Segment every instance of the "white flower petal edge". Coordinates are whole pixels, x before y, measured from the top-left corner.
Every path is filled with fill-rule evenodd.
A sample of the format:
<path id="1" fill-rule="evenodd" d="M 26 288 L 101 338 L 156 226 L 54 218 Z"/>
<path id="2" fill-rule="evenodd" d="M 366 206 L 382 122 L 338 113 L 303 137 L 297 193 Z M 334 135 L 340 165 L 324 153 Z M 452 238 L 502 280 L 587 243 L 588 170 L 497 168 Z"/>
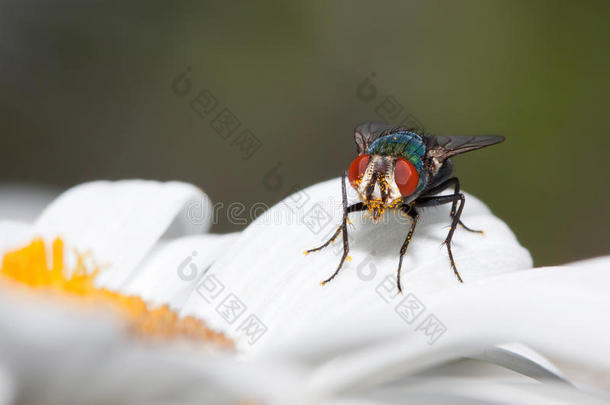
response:
<path id="1" fill-rule="evenodd" d="M 142 260 L 161 236 L 171 229 L 172 233 L 180 236 L 198 233 L 208 229 L 210 225 L 209 216 L 200 213 L 211 213 L 211 204 L 203 192 L 190 184 L 175 182 L 160 183 L 155 181 L 135 180 L 101 181 L 82 184 L 66 191 L 45 209 L 34 225 L 34 232 L 50 239 L 59 236 L 63 237 L 68 244 L 67 255 L 68 264 L 72 264 L 75 258 L 71 248 L 75 248 L 81 252 L 91 251 L 96 262 L 108 268 L 97 277 L 96 283 L 107 288 L 116 289 L 123 284 L 130 273 Z M 197 218 L 193 221 L 192 210 L 196 210 Z"/>
<path id="2" fill-rule="evenodd" d="M 285 403 L 288 398 L 300 397 L 299 385 L 303 378 L 294 367 L 275 363 L 270 367 L 267 363 L 248 366 L 236 363 L 232 357 L 212 356 L 207 351 L 191 350 L 179 343 L 157 345 L 132 339 L 120 320 L 105 313 L 82 313 L 71 306 L 33 294 L 26 294 L 10 289 L 8 284 L 0 283 L 0 324 L 7 326 L 0 335 L 0 404 L 11 403 L 15 400 L 26 403 L 72 404 L 83 403 L 141 403 L 145 404 L 186 403 L 220 403 L 233 404 L 246 399 L 254 398 Z M 161 242 L 127 283 L 125 289 L 149 299 L 154 304 L 167 304 L 178 308 L 188 295 L 179 288 L 192 288 L 192 284 L 178 277 L 178 266 L 185 255 L 195 249 L 200 253 L 193 259 L 197 272 L 203 272 L 216 255 L 221 253 L 235 238 L 235 234 L 221 235 L 197 235 L 180 238 L 168 243 Z M 2 220 L 0 224 L 0 235 L 6 236 L 8 250 L 28 243 L 32 235 L 31 226 Z"/>
<path id="3" fill-rule="evenodd" d="M 0 183 L 0 221 L 5 220 L 19 221 L 26 223 L 32 223 L 39 215 L 44 208 L 59 195 L 60 190 L 53 187 L 48 186 L 13 183 Z"/>
<path id="4" fill-rule="evenodd" d="M 119 321 L 105 313 L 78 312 L 73 306 L 63 305 L 56 301 L 9 291 L 0 284 L 0 325 L 11 325 L 0 334 L 0 400 L 7 397 L 7 405 L 14 398 L 18 403 L 73 404 L 98 404 L 119 403 L 142 404 L 233 404 L 250 399 L 259 399 L 267 403 L 288 403 L 288 398 L 301 398 L 300 385 L 303 378 L 296 368 L 278 364 L 259 363 L 251 365 L 238 364 L 232 357 L 216 355 L 178 344 L 156 344 L 134 340 Z"/>
<path id="5" fill-rule="evenodd" d="M 420 299 L 426 303 L 426 309 L 442 323 L 446 331 L 432 345 L 424 330 L 417 330 L 417 323 L 398 325 L 392 320 L 396 315 L 391 307 L 379 313 L 368 313 L 315 328 L 309 333 L 283 347 L 276 345 L 276 357 L 295 356 L 307 364 L 316 364 L 316 372 L 309 385 L 314 392 L 344 392 L 389 381 L 397 375 L 407 375 L 432 365 L 462 357 L 477 357 L 494 346 L 509 342 L 523 343 L 555 361 L 602 373 L 610 374 L 610 328 L 607 323 L 607 312 L 610 302 L 606 287 L 610 281 L 610 256 L 602 259 L 559 267 L 533 269 L 528 271 L 500 275 L 445 291 L 420 295 Z M 568 369 L 561 369 L 570 379 L 588 390 L 595 381 L 575 380 Z M 349 349 L 332 351 L 343 342 Z"/>
<path id="6" fill-rule="evenodd" d="M 5 404 L 7 405 L 15 402 L 14 393 L 15 389 L 13 380 L 7 370 L 0 363 L 0 404 L 4 405 Z"/>
<path id="7" fill-rule="evenodd" d="M 154 305 L 168 304 L 174 310 L 180 310 L 190 295 L 197 287 L 205 273 L 217 257 L 227 250 L 230 245 L 237 239 L 239 233 L 233 233 L 222 235 L 210 234 L 189 236 L 159 243 L 154 250 L 137 269 L 133 272 L 120 289 L 121 294 L 136 295 Z"/>
<path id="8" fill-rule="evenodd" d="M 548 359 L 527 346 L 519 343 L 513 343 L 500 345 L 473 355 L 472 358 L 503 366 L 524 375 L 541 380 L 554 380 L 557 382 L 566 382 L 567 380 L 563 373 Z"/>
<path id="9" fill-rule="evenodd" d="M 23 222 L 8 220 L 0 220 L 0 260 L 5 251 L 22 247 L 30 242 L 33 235 L 31 225 Z"/>
<path id="10" fill-rule="evenodd" d="M 340 274 L 329 284 L 320 287 L 320 282 L 330 276 L 336 269 L 341 253 L 341 241 L 323 251 L 304 256 L 303 250 L 322 244 L 341 221 L 340 178 L 311 186 L 284 200 L 256 220 L 243 232 L 231 249 L 214 263 L 207 275 L 227 287 L 220 295 L 207 300 L 194 292 L 182 311 L 182 315 L 194 315 L 207 321 L 213 328 L 223 331 L 238 342 L 238 346 L 244 353 L 251 354 L 300 337 L 304 333 L 324 321 L 329 323 L 365 312 L 375 313 L 391 311 L 384 299 L 394 295 L 379 288 L 394 287 L 400 247 L 407 234 L 409 221 L 389 211 L 384 218 L 386 223 L 374 224 L 358 213 L 350 216 L 357 230 L 349 229 L 352 262 L 346 262 Z M 496 274 L 530 268 L 532 264 L 528 251 L 520 246 L 510 229 L 474 197 L 467 195 L 462 219 L 469 226 L 486 230 L 484 235 L 474 234 L 458 228 L 454 238 L 454 256 L 466 285 Z M 404 260 L 402 278 L 406 290 L 417 294 L 460 286 L 450 268 L 446 250 L 440 246 L 448 230 L 449 206 L 425 210 Z M 260 339 L 253 339 L 244 328 L 253 315 L 268 329 Z M 223 306 L 238 303 L 239 318 L 227 313 Z M 316 224 L 316 217 L 325 220 L 324 226 Z M 405 324 L 399 316 L 395 316 L 394 323 Z"/>
<path id="11" fill-rule="evenodd" d="M 383 400 L 385 404 L 410 403 L 471 405 L 476 404 L 496 404 L 511 405 L 534 404 L 557 405 L 601 405 L 609 403 L 603 396 L 597 396 L 577 390 L 567 384 L 548 383 L 542 384 L 524 379 L 513 379 L 465 378 L 461 377 L 445 378 L 440 377 L 413 380 L 383 388 L 366 394 L 367 398 Z"/>

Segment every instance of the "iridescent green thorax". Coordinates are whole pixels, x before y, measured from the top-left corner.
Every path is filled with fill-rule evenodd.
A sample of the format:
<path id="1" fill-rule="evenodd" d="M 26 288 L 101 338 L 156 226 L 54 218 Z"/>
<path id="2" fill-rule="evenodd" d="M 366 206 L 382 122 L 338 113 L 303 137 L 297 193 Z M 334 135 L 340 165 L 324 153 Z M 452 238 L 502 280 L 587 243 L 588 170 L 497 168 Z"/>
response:
<path id="1" fill-rule="evenodd" d="M 367 152 L 372 155 L 387 155 L 397 157 L 403 157 L 412 163 L 419 173 L 419 179 L 417 188 L 409 197 L 406 201 L 413 201 L 425 188 L 428 182 L 428 175 L 427 171 L 422 169 L 424 165 L 423 161 L 426 151 L 426 147 L 421 136 L 415 133 L 408 131 L 401 131 L 379 137 L 371 144 Z"/>
<path id="2" fill-rule="evenodd" d="M 423 159 L 426 152 L 426 148 L 421 136 L 415 133 L 407 131 L 399 131 L 401 132 L 392 133 L 378 138 L 371 144 L 367 152 L 372 155 L 376 154 L 381 155 L 387 155 L 405 158 L 411 162 L 420 173 L 423 167 Z"/>

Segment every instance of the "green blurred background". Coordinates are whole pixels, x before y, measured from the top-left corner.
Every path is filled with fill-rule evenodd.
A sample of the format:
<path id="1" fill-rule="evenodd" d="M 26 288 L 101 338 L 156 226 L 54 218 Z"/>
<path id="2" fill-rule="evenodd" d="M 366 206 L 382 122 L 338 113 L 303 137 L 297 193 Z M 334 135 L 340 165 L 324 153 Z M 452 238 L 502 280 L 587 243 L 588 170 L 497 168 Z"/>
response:
<path id="1" fill-rule="evenodd" d="M 339 175 L 355 155 L 352 130 L 358 122 L 381 119 L 379 105 L 392 96 L 404 109 L 389 121 L 399 124 L 404 118 L 435 134 L 504 134 L 508 141 L 501 145 L 454 159 L 464 189 L 480 197 L 513 229 L 522 243 L 531 250 L 537 265 L 551 265 L 610 252 L 607 234 L 610 222 L 609 158 L 610 2 L 515 1 L 371 2 L 364 1 L 163 3 L 154 1 L 123 4 L 101 1 L 5 1 L 0 4 L 0 182 L 24 183 L 64 188 L 87 180 L 129 178 L 179 179 L 197 184 L 215 201 L 274 204 L 293 190 Z M 224 140 L 211 125 L 215 115 L 227 107 L 242 124 L 235 134 Z M 202 90 L 208 90 L 219 104 L 209 117 L 201 118 L 188 104 Z M 243 129 L 250 129 L 262 146 L 247 160 L 238 146 L 232 143 Z M 191 92 L 183 97 L 172 90 L 172 81 L 188 67 Z M 279 162 L 282 185 L 265 186 L 262 179 Z M 222 232 L 240 229 L 221 216 L 214 230 Z M 358 89 L 366 78 L 375 89 L 374 97 L 364 97 Z"/>

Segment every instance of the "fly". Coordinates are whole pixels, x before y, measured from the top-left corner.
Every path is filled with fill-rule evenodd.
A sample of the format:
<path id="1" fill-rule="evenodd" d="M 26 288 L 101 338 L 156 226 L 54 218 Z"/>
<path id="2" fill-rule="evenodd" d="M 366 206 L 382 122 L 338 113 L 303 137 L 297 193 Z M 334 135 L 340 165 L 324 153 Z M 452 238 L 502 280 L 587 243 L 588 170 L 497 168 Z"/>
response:
<path id="1" fill-rule="evenodd" d="M 347 257 L 349 250 L 347 230 L 348 215 L 353 212 L 368 211 L 374 220 L 380 219 L 386 209 L 397 209 L 411 218 L 411 226 L 400 250 L 397 274 L 397 290 L 402 293 L 400 275 L 403 259 L 413 235 L 419 216 L 418 208 L 451 204 L 450 218 L 451 224 L 449 231 L 443 243 L 447 248 L 451 268 L 459 282 L 463 282 L 455 264 L 451 248 L 451 240 L 458 225 L 471 232 L 483 233 L 469 228 L 460 220 L 466 198 L 460 191 L 459 178 L 452 176 L 453 166 L 450 157 L 502 142 L 506 138 L 496 135 L 474 136 L 439 136 L 419 134 L 411 130 L 377 122 L 366 122 L 356 127 L 354 136 L 358 154 L 342 177 L 342 191 L 343 217 L 341 225 L 326 243 L 305 253 L 315 252 L 329 246 L 341 233 L 343 238 L 343 255 L 335 272 L 321 284 L 329 283 L 339 272 Z M 347 206 L 346 178 L 358 193 L 360 202 Z M 449 188 L 454 188 L 452 193 L 438 196 L 437 194 Z"/>

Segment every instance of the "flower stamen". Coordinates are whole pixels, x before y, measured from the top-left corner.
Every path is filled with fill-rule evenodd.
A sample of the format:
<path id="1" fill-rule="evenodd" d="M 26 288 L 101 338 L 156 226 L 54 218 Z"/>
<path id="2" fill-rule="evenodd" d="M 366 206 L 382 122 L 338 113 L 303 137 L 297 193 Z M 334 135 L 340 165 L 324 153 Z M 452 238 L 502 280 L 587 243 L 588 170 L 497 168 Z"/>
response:
<path id="1" fill-rule="evenodd" d="M 126 321 L 130 332 L 137 336 L 161 338 L 166 340 L 181 339 L 210 342 L 223 347 L 233 347 L 232 341 L 220 333 L 207 328 L 202 321 L 191 316 L 180 317 L 167 305 L 152 307 L 139 297 L 126 295 L 95 286 L 94 281 L 100 270 L 99 266 L 85 264 L 91 262 L 90 254 L 77 254 L 75 269 L 66 269 L 64 259 L 64 241 L 59 237 L 52 242 L 50 261 L 47 255 L 47 250 L 43 239 L 37 238 L 25 247 L 8 252 L 2 259 L 0 274 L 5 279 L 51 295 L 78 299 L 80 307 L 85 302 L 94 306 L 104 306 L 111 309 Z"/>

